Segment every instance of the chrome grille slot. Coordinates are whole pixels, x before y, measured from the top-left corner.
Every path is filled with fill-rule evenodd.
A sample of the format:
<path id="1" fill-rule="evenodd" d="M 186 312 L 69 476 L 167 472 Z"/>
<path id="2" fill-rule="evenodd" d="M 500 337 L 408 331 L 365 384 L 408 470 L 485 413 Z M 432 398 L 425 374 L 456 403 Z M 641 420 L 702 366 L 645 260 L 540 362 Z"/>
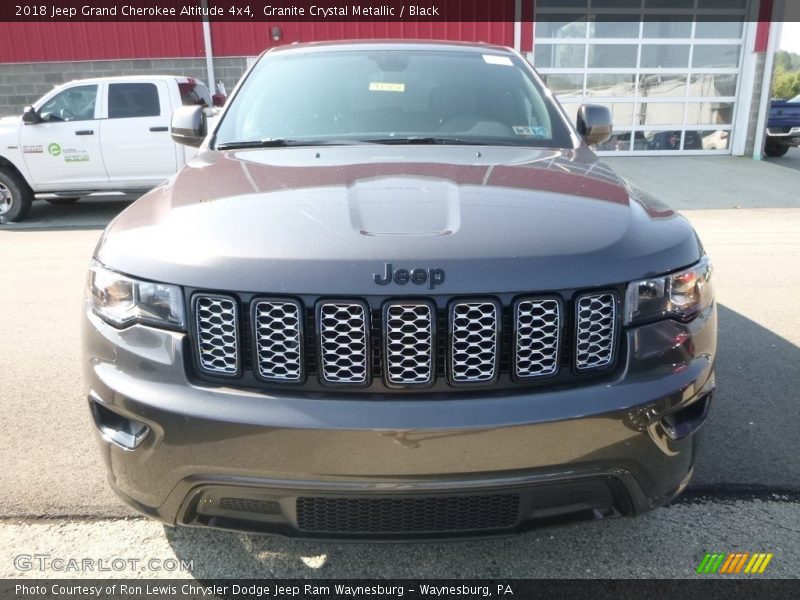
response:
<path id="1" fill-rule="evenodd" d="M 559 365 L 561 314 L 560 302 L 552 297 L 542 299 L 524 299 L 516 302 L 514 315 L 515 325 L 515 374 L 518 379 L 525 379 L 551 376 L 557 373 Z"/>
<path id="2" fill-rule="evenodd" d="M 422 302 L 398 302 L 387 304 L 384 310 L 384 349 L 385 373 L 388 383 L 396 385 L 424 385 L 432 382 L 434 375 L 434 358 L 435 310 L 430 304 Z"/>
<path id="3" fill-rule="evenodd" d="M 299 382 L 303 377 L 302 355 L 303 351 L 303 325 L 301 308 L 296 302 L 285 300 L 262 299 L 254 301 L 252 305 L 252 321 L 256 367 L 259 377 L 267 381 L 286 382 Z"/>
<path id="4" fill-rule="evenodd" d="M 580 295 L 576 302 L 576 320 L 575 365 L 577 371 L 584 371 L 603 368 L 608 366 L 614 361 L 615 330 L 617 321 L 616 314 L 616 298 L 615 294 L 608 292 Z"/>
<path id="5" fill-rule="evenodd" d="M 201 370 L 213 375 L 236 376 L 239 372 L 240 356 L 239 347 L 238 302 L 233 298 L 228 296 L 212 295 L 196 295 L 194 299 L 194 306 L 198 364 Z"/>
<path id="6" fill-rule="evenodd" d="M 361 302 L 345 301 L 328 301 L 318 304 L 318 319 L 320 374 L 323 381 L 332 384 L 364 385 L 368 383 L 369 367 L 369 319 L 367 306 Z"/>
<path id="7" fill-rule="evenodd" d="M 500 324 L 500 311 L 498 305 L 491 301 L 463 301 L 451 305 L 450 318 L 450 381 L 457 384 L 490 383 L 496 379 L 498 368 L 498 343 Z"/>

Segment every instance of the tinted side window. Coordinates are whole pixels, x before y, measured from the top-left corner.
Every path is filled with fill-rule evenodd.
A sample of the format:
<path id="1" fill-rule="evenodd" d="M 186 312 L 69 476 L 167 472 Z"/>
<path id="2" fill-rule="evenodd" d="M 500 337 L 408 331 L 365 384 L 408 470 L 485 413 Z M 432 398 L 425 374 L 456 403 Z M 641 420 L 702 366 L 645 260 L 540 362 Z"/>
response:
<path id="1" fill-rule="evenodd" d="M 183 106 L 197 105 L 206 107 L 211 106 L 212 102 L 211 97 L 206 86 L 198 82 L 184 82 L 178 84 L 181 96 Z"/>
<path id="2" fill-rule="evenodd" d="M 117 83 L 109 85 L 109 118 L 126 118 L 156 116 L 161 114 L 157 86 L 151 83 Z"/>
<path id="3" fill-rule="evenodd" d="M 42 120 L 54 122 L 61 121 L 77 121 L 94 119 L 95 105 L 97 94 L 97 85 L 84 85 L 69 88 L 56 95 L 39 108 L 39 114 Z"/>

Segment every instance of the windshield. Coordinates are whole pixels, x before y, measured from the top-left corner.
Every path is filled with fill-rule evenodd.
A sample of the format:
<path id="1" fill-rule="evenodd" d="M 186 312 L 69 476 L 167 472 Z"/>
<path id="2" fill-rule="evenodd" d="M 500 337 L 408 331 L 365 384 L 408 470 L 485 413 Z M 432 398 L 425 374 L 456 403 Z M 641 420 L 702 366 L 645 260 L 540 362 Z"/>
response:
<path id="1" fill-rule="evenodd" d="M 547 97 L 522 60 L 506 54 L 435 50 L 400 50 L 279 53 L 265 56 L 256 66 L 238 92 L 217 131 L 215 140 L 218 147 L 234 146 L 238 143 L 283 140 L 298 142 L 366 142 L 391 143 L 405 139 L 410 143 L 476 143 L 564 148 L 574 146 L 569 131 L 553 101 Z"/>

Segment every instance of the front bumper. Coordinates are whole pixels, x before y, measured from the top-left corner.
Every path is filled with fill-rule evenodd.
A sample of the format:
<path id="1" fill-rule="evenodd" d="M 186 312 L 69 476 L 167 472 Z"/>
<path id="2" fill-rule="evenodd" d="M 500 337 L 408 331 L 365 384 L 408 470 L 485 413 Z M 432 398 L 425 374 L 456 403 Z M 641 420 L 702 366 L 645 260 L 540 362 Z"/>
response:
<path id="1" fill-rule="evenodd" d="M 639 513 L 664 503 L 681 491 L 691 476 L 698 438 L 694 433 L 706 417 L 714 384 L 714 357 L 716 349 L 716 307 L 712 306 L 688 324 L 665 321 L 626 330 L 627 355 L 615 377 L 575 387 L 524 389 L 510 393 L 463 397 L 404 393 L 378 397 L 254 391 L 191 383 L 186 377 L 186 335 L 137 325 L 120 331 L 86 313 L 84 339 L 87 390 L 111 484 L 117 493 L 137 510 L 170 524 L 200 525 L 313 538 L 386 539 L 503 534 L 553 522 Z M 112 435 L 133 423 L 133 437 Z"/>

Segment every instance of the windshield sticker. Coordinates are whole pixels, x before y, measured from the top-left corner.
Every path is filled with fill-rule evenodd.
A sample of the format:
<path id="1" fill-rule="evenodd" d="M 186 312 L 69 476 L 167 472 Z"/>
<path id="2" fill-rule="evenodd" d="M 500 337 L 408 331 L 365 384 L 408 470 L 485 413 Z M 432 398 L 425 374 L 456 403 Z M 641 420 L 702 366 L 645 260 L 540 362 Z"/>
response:
<path id="1" fill-rule="evenodd" d="M 369 91 L 395 92 L 405 92 L 405 84 L 400 83 L 373 82 L 369 84 Z"/>
<path id="2" fill-rule="evenodd" d="M 507 66 L 514 66 L 510 58 L 506 56 L 494 55 L 488 55 L 484 54 L 482 56 L 485 62 L 488 64 Z"/>
<path id="3" fill-rule="evenodd" d="M 544 127 L 538 126 L 534 127 L 524 126 L 514 126 L 513 128 L 515 135 L 520 135 L 536 137 L 549 137 L 548 130 Z"/>

